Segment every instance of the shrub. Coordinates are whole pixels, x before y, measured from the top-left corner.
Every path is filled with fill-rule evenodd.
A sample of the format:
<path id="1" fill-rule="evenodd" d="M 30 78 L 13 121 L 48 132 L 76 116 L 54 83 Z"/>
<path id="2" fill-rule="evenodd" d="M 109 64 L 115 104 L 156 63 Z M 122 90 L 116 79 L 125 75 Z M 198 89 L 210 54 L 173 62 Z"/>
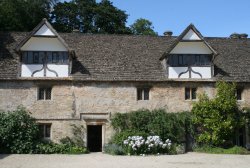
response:
<path id="1" fill-rule="evenodd" d="M 43 143 L 38 143 L 35 147 L 34 153 L 39 154 L 55 154 L 53 153 L 62 154 L 84 154 L 89 152 L 83 147 L 74 146 L 66 144 L 60 144 L 49 142 L 45 143 L 45 142 Z"/>
<path id="2" fill-rule="evenodd" d="M 207 153 L 216 154 L 240 154 L 244 155 L 246 154 L 250 154 L 250 152 L 246 149 L 242 147 L 237 146 L 231 147 L 233 148 L 228 148 L 228 149 L 216 147 L 206 146 L 201 146 L 203 147 L 198 147 L 194 148 L 194 151 L 197 152 Z"/>
<path id="3" fill-rule="evenodd" d="M 246 107 L 242 109 L 242 112 L 244 117 L 244 121 L 247 127 L 250 128 L 250 108 L 248 107 Z M 248 136 L 250 136 L 250 131 L 248 131 Z"/>
<path id="4" fill-rule="evenodd" d="M 236 85 L 224 82 L 218 82 L 216 85 L 217 90 L 217 94 L 215 98 L 210 100 L 206 95 L 201 95 L 198 102 L 194 104 L 192 111 L 193 115 L 193 120 L 196 125 L 198 129 L 198 133 L 197 140 L 200 143 L 210 145 L 223 147 L 232 146 L 233 142 L 232 142 L 234 135 L 236 129 L 241 127 L 243 123 L 242 119 L 241 114 L 238 107 L 235 95 Z"/>
<path id="5" fill-rule="evenodd" d="M 144 132 L 140 132 L 135 130 L 126 130 L 124 131 L 118 132 L 112 137 L 111 142 L 111 143 L 116 144 L 121 146 L 123 145 L 123 141 L 127 139 L 130 136 L 138 135 L 139 136 L 144 136 L 144 137 L 148 135 Z"/>
<path id="6" fill-rule="evenodd" d="M 0 153 L 13 153 L 24 154 L 28 153 L 47 154 L 59 153 L 64 154 L 79 154 L 88 152 L 84 146 L 83 141 L 79 138 L 82 135 L 77 134 L 81 128 L 76 127 L 73 126 L 74 131 L 75 129 L 74 136 L 75 138 L 72 140 L 66 137 L 62 140 L 62 144 L 58 144 L 50 142 L 44 142 L 40 140 L 38 135 L 39 133 L 38 126 L 35 121 L 23 107 L 18 107 L 17 110 L 13 111 L 4 112 L 0 112 Z"/>
<path id="7" fill-rule="evenodd" d="M 75 146 L 71 146 L 69 149 L 69 151 L 67 151 L 67 154 L 86 154 L 90 152 L 84 147 Z"/>
<path id="8" fill-rule="evenodd" d="M 127 154 L 135 155 L 144 154 L 166 154 L 170 153 L 170 149 L 172 148 L 172 144 L 170 140 L 168 138 L 166 141 L 162 141 L 160 137 L 158 136 L 149 136 L 145 138 L 141 136 L 129 136 L 123 143 L 124 150 L 125 150 Z"/>
<path id="9" fill-rule="evenodd" d="M 120 146 L 116 144 L 108 144 L 104 145 L 104 152 L 112 155 L 124 155 L 125 153 L 122 147 L 123 146 Z"/>
<path id="10" fill-rule="evenodd" d="M 18 106 L 17 110 L 13 111 L 4 112 L 0 112 L 0 153 L 33 153 L 33 149 L 35 145 L 38 140 L 38 127 L 34 120 L 24 108 Z"/>
<path id="11" fill-rule="evenodd" d="M 60 143 L 70 146 L 75 146 L 76 145 L 74 141 L 71 139 L 73 138 L 71 138 L 67 136 L 67 137 L 61 139 L 60 142 Z"/>
<path id="12" fill-rule="evenodd" d="M 61 154 L 66 153 L 68 150 L 68 146 L 63 144 L 56 144 L 51 142 L 49 143 L 39 143 L 36 145 L 34 153 L 39 154 L 52 154 L 56 153 Z"/>
<path id="13" fill-rule="evenodd" d="M 74 143 L 74 145 L 81 147 L 85 147 L 85 136 L 84 138 L 86 130 L 83 125 L 78 126 L 74 124 L 70 125 L 72 126 L 73 137 L 71 139 L 72 143 Z"/>
<path id="14" fill-rule="evenodd" d="M 151 111 L 147 110 L 140 110 L 122 114 L 117 113 L 112 117 L 111 122 L 112 126 L 117 132 L 113 139 L 114 139 L 113 143 L 121 144 L 122 140 L 123 140 L 129 136 L 138 135 L 158 135 L 164 139 L 170 138 L 174 142 L 179 143 L 185 139 L 185 134 L 193 134 L 193 129 L 191 113 L 187 112 L 177 113 L 168 113 L 164 110 L 160 109 Z"/>

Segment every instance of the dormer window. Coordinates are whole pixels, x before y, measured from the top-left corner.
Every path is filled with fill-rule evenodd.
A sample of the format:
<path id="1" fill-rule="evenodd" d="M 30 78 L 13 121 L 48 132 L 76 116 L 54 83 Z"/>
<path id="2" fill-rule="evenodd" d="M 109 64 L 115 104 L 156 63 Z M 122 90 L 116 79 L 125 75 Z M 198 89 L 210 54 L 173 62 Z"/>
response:
<path id="1" fill-rule="evenodd" d="M 170 48 L 161 58 L 167 60 L 165 61 L 167 69 L 168 78 L 177 79 L 179 78 L 184 79 L 190 79 L 188 78 L 197 79 L 207 79 L 212 78 L 213 73 L 213 63 L 212 61 L 217 53 L 206 41 L 200 33 L 195 27 L 194 25 L 190 24 L 177 39 Z"/>
<path id="2" fill-rule="evenodd" d="M 39 62 L 39 52 L 33 52 L 33 60 L 34 64 L 38 64 Z M 41 63 L 41 62 L 40 61 L 40 63 Z"/>
<path id="3" fill-rule="evenodd" d="M 26 52 L 22 52 L 22 63 L 25 64 L 42 64 L 46 63 L 51 64 L 67 64 L 69 60 L 68 53 L 69 52 L 60 52 L 42 51 L 38 51 L 40 52 L 34 51 L 24 51 Z"/>
<path id="4" fill-rule="evenodd" d="M 60 61 L 59 57 L 59 53 L 57 52 L 52 52 L 52 63 L 59 63 L 59 59 Z"/>
<path id="5" fill-rule="evenodd" d="M 170 54 L 169 57 L 168 64 L 173 67 L 191 66 L 210 66 L 211 64 L 211 55 L 205 54 Z"/>
<path id="6" fill-rule="evenodd" d="M 60 36 L 53 28 L 47 20 L 43 18 L 43 21 L 31 32 L 29 36 L 24 39 L 17 47 L 16 49 L 21 55 L 21 77 L 68 77 L 70 73 L 71 56 L 68 54 L 73 52 L 72 51 L 65 42 Z"/>

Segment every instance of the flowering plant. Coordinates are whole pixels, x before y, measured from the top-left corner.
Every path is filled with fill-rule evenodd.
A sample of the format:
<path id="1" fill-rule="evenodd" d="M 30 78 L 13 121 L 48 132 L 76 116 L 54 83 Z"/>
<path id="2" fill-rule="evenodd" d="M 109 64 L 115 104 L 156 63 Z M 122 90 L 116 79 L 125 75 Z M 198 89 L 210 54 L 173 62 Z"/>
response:
<path id="1" fill-rule="evenodd" d="M 164 141 L 158 136 L 148 136 L 145 138 L 141 136 L 130 136 L 125 140 L 124 140 L 123 144 L 127 153 L 132 155 L 134 154 L 138 155 L 149 154 L 158 154 L 163 153 L 161 154 L 169 153 L 170 149 L 172 146 L 171 140 L 168 139 Z"/>

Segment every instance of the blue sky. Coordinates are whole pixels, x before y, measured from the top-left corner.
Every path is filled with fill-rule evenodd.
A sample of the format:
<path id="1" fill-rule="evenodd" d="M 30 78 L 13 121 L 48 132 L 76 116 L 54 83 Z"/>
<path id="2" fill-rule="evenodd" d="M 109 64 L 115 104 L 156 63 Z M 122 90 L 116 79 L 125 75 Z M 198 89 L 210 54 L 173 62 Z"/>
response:
<path id="1" fill-rule="evenodd" d="M 250 35 L 250 0 L 111 0 L 115 6 L 122 10 L 126 11 L 129 16 L 127 25 L 131 25 L 136 19 L 141 18 L 145 18 L 153 22 L 154 30 L 160 34 L 158 35 L 162 35 L 164 31 L 169 30 L 173 31 L 174 35 L 178 35 L 192 22 L 204 36 L 211 36 L 228 37 L 231 33 L 235 32 L 240 33 L 246 33 Z"/>

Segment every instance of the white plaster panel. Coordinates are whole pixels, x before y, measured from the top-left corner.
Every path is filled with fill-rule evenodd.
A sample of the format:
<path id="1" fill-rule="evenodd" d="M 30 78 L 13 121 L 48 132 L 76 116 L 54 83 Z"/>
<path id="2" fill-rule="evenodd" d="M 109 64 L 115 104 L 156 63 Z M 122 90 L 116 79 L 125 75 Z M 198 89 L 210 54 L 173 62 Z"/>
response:
<path id="1" fill-rule="evenodd" d="M 169 74 L 169 78 L 178 78 L 179 74 L 183 72 L 187 71 L 188 67 L 170 67 L 168 68 L 169 72 L 168 70 Z M 189 72 L 186 73 L 181 75 L 180 78 L 189 78 Z"/>
<path id="2" fill-rule="evenodd" d="M 43 65 L 39 64 L 40 65 L 34 64 L 22 64 L 21 78 L 22 77 L 31 77 L 31 76 L 34 71 L 42 69 Z M 43 77 L 44 75 L 44 70 L 43 70 L 41 71 L 40 71 L 34 74 L 34 77 Z"/>
<path id="3" fill-rule="evenodd" d="M 201 74 L 202 76 L 202 78 L 211 78 L 211 67 L 192 67 L 192 70 Z M 191 73 L 191 78 L 200 78 L 200 76 L 199 75 L 192 72 Z"/>
<path id="4" fill-rule="evenodd" d="M 22 46 L 21 50 L 24 51 L 67 51 L 67 50 L 63 44 L 56 38 L 50 38 L 36 37 L 32 37 Z"/>
<path id="5" fill-rule="evenodd" d="M 173 54 L 210 54 L 213 52 L 203 43 L 205 42 L 179 42 L 175 47 L 170 53 Z"/>
<path id="6" fill-rule="evenodd" d="M 35 35 L 46 36 L 55 36 L 55 34 L 44 24 L 35 34 Z"/>
<path id="7" fill-rule="evenodd" d="M 186 35 L 181 39 L 185 40 L 202 40 L 200 38 L 194 31 L 190 29 Z"/>
<path id="8" fill-rule="evenodd" d="M 68 65 L 59 65 L 53 64 L 49 64 L 47 65 L 50 70 L 53 70 L 57 72 L 59 78 L 60 77 L 68 77 L 68 73 L 69 73 L 68 69 Z M 46 68 L 46 76 L 49 77 L 56 77 L 55 73 L 52 72 L 47 70 Z"/>

